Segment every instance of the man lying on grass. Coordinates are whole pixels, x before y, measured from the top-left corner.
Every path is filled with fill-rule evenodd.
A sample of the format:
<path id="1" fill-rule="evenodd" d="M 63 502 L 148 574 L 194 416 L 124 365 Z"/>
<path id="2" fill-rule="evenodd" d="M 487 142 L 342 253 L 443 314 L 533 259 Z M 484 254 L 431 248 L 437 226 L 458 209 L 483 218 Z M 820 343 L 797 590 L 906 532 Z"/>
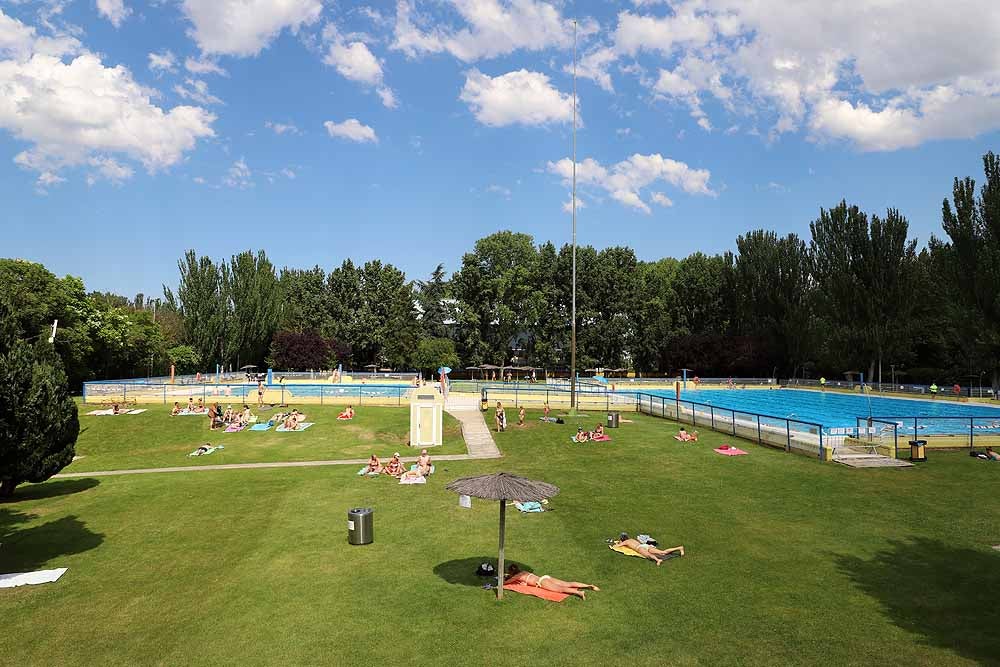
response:
<path id="1" fill-rule="evenodd" d="M 613 542 L 611 546 L 622 546 L 631 549 L 646 559 L 656 562 L 657 566 L 661 565 L 664 559 L 663 557 L 673 553 L 678 553 L 683 557 L 685 553 L 683 545 L 663 550 L 652 545 L 642 543 L 624 533 L 622 538 Z"/>

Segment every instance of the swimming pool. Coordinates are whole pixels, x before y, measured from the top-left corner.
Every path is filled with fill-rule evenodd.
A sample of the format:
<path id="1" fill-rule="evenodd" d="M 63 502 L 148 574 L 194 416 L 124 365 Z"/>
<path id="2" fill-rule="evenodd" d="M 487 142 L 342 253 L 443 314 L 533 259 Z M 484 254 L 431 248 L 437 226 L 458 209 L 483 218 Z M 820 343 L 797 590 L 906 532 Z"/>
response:
<path id="1" fill-rule="evenodd" d="M 913 417 L 918 417 L 918 428 L 925 433 L 955 434 L 969 432 L 969 417 L 976 417 L 974 425 L 978 431 L 1000 432 L 1000 408 L 979 404 L 907 399 L 788 389 L 762 390 L 750 389 L 738 390 L 686 390 L 681 393 L 681 399 L 729 409 L 822 424 L 824 429 L 857 426 L 857 418 L 871 416 L 892 421 L 904 421 L 903 429 L 913 429 Z M 674 400 L 674 391 L 651 390 L 644 392 Z M 941 419 L 939 417 L 965 417 L 965 420 Z"/>

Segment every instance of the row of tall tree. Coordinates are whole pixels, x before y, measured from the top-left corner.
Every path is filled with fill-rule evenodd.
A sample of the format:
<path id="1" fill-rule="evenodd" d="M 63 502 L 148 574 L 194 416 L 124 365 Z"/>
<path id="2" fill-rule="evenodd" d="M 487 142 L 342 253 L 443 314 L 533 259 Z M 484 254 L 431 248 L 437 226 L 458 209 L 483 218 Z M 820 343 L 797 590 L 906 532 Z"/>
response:
<path id="1" fill-rule="evenodd" d="M 972 178 L 956 179 L 942 207 L 942 234 L 919 248 L 899 210 L 870 214 L 842 200 L 809 223 L 809 238 L 756 229 L 737 238 L 734 252 L 641 262 L 630 247 L 578 247 L 576 296 L 578 367 L 625 367 L 647 374 L 667 374 L 685 366 L 704 376 L 835 376 L 847 370 L 860 370 L 875 381 L 893 374 L 910 382 L 969 382 L 973 376 L 1000 385 L 1000 158 L 989 152 L 983 159 L 985 181 L 979 188 Z M 374 260 L 358 266 L 348 259 L 327 273 L 322 267 L 276 269 L 263 251 L 244 252 L 219 262 L 190 250 L 180 261 L 177 289 L 165 288 L 163 299 L 85 292 L 82 280 L 56 277 L 39 265 L 15 260 L 0 260 L 0 275 L 24 336 L 43 335 L 54 318 L 61 320 L 56 345 L 71 380 L 164 373 L 172 362 L 179 372 L 268 364 L 286 370 L 373 366 L 430 371 L 439 365 L 520 364 L 552 369 L 569 366 L 572 247 L 537 241 L 527 234 L 502 231 L 478 240 L 451 276 L 439 264 L 426 280 L 409 280 L 399 268 Z"/>

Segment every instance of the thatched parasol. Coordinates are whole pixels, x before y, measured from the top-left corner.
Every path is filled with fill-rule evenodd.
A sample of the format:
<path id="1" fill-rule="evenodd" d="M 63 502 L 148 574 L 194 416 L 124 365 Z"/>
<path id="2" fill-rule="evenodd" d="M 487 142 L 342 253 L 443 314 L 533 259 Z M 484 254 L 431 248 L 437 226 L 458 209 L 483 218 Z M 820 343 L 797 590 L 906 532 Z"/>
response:
<path id="1" fill-rule="evenodd" d="M 510 500 L 539 502 L 559 493 L 559 488 L 549 483 L 531 480 L 505 472 L 457 479 L 447 484 L 445 488 L 460 494 L 490 500 L 498 500 L 500 504 L 498 572 L 498 600 L 503 598 L 505 523 L 506 502 Z"/>

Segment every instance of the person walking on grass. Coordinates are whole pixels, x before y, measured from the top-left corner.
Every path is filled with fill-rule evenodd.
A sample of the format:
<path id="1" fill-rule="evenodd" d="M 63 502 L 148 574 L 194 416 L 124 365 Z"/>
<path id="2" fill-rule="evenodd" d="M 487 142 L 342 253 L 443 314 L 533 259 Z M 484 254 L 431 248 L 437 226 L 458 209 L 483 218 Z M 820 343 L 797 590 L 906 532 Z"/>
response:
<path id="1" fill-rule="evenodd" d="M 263 404 L 264 386 L 262 381 L 258 380 L 257 394 L 258 396 L 258 408 L 262 408 Z"/>

